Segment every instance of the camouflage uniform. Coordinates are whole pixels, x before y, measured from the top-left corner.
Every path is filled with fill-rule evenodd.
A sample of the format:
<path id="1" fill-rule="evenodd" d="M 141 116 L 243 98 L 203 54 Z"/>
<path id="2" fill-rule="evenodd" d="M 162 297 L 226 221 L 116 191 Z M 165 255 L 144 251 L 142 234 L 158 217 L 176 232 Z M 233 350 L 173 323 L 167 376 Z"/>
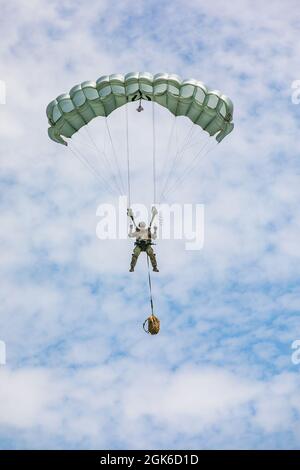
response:
<path id="1" fill-rule="evenodd" d="M 142 251 L 146 252 L 147 256 L 149 256 L 153 270 L 157 271 L 157 265 L 156 256 L 153 249 L 151 245 L 152 245 L 151 240 L 156 238 L 156 230 L 152 236 L 150 226 L 144 230 L 137 228 L 135 232 L 130 231 L 129 237 L 136 237 L 135 247 L 133 251 L 131 262 L 130 270 L 133 271 L 135 267 L 137 260 L 139 256 Z"/>

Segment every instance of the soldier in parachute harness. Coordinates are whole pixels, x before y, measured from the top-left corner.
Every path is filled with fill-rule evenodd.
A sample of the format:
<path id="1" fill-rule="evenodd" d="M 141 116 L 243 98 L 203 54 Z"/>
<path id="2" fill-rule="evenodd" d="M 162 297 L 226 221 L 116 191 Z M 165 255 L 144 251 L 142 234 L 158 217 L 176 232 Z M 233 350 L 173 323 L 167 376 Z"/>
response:
<path id="1" fill-rule="evenodd" d="M 151 281 L 149 266 L 149 258 L 154 272 L 159 272 L 157 266 L 156 257 L 151 245 L 152 245 L 152 239 L 157 239 L 157 227 L 154 225 L 154 233 L 151 232 L 151 226 L 154 219 L 158 212 L 155 207 L 152 207 L 152 216 L 151 221 L 148 227 L 146 226 L 145 222 L 141 222 L 136 226 L 133 213 L 131 209 L 127 209 L 127 215 L 131 218 L 132 222 L 130 226 L 129 237 L 136 238 L 135 247 L 133 252 L 131 261 L 130 272 L 133 272 L 138 258 L 141 252 L 145 251 L 147 255 L 148 277 L 150 296 L 151 315 L 143 322 L 143 328 L 145 332 L 151 335 L 157 335 L 160 330 L 160 320 L 154 315 Z M 132 230 L 135 226 L 135 231 Z"/>
<path id="2" fill-rule="evenodd" d="M 153 206 L 152 211 L 152 219 L 149 226 L 147 227 L 145 222 L 140 222 L 136 227 L 134 220 L 133 214 L 130 208 L 128 211 L 128 215 L 132 220 L 133 224 L 130 225 L 130 230 L 128 236 L 131 238 L 136 238 L 135 247 L 133 251 L 130 268 L 129 272 L 133 272 L 138 258 L 142 251 L 146 253 L 150 260 L 154 272 L 159 272 L 157 265 L 156 256 L 152 247 L 152 240 L 155 240 L 157 237 L 157 228 L 158 227 L 154 226 L 153 234 L 151 230 L 151 225 L 154 218 L 157 213 L 157 211 Z M 135 224 L 135 232 L 133 230 Z"/>

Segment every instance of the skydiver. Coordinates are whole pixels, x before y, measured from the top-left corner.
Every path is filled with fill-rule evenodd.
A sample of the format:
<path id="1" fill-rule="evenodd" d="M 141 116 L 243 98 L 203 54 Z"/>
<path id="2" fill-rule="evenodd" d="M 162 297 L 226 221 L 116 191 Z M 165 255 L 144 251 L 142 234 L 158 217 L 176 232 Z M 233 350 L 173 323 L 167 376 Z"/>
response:
<path id="1" fill-rule="evenodd" d="M 154 230 L 152 234 L 151 227 L 152 223 L 157 211 L 155 207 L 152 208 L 152 218 L 149 226 L 147 227 L 145 222 L 140 222 L 136 227 L 134 220 L 133 214 L 130 208 L 128 211 L 128 215 L 132 220 L 133 224 L 130 224 L 130 230 L 128 236 L 131 238 L 136 238 L 135 247 L 132 255 L 130 268 L 129 272 L 133 272 L 138 258 L 141 252 L 146 252 L 147 256 L 149 256 L 154 273 L 155 272 L 159 272 L 157 265 L 156 256 L 152 247 L 152 240 L 155 240 L 157 237 L 157 228 L 158 227 L 154 226 Z M 133 230 L 135 224 L 135 232 Z"/>

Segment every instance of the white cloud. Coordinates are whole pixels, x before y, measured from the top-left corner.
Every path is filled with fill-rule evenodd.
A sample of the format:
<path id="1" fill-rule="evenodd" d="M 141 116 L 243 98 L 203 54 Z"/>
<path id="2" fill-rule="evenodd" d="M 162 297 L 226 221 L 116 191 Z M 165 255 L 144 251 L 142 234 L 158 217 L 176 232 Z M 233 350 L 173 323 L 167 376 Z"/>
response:
<path id="1" fill-rule="evenodd" d="M 0 420 L 7 429 L 14 446 L 69 447 L 75 443 L 83 447 L 127 446 L 204 447 L 256 447 L 279 446 L 274 433 L 282 433 L 282 446 L 299 446 L 296 392 L 298 370 L 290 369 L 290 345 L 297 335 L 298 290 L 294 287 L 299 277 L 298 157 L 299 113 L 291 101 L 291 82 L 300 77 L 297 2 L 273 2 L 268 8 L 260 2 L 195 2 L 187 9 L 181 0 L 168 5 L 139 2 L 133 10 L 131 2 L 96 2 L 86 8 L 85 2 L 47 2 L 40 0 L 28 3 L 13 0 L 5 5 L 1 17 L 1 77 L 7 84 L 7 104 L 0 107 L 1 169 L 1 295 L 0 336 L 7 344 L 8 366 L 0 370 L 1 390 Z M 127 274 L 131 248 L 128 242 L 100 242 L 95 236 L 97 204 L 110 198 L 100 190 L 91 176 L 66 149 L 48 140 L 45 107 L 49 101 L 78 82 L 108 73 L 134 70 L 167 71 L 201 79 L 210 86 L 222 90 L 235 100 L 235 131 L 190 175 L 188 183 L 172 195 L 172 199 L 206 203 L 205 247 L 202 252 L 185 253 L 182 242 L 161 242 L 156 246 L 161 274 L 154 279 L 155 308 L 162 320 L 162 332 L 158 338 L 142 337 L 141 324 L 149 312 L 144 258 L 140 259 L 135 276 Z M 132 112 L 133 190 L 136 198 L 147 189 L 146 202 L 151 198 L 150 142 L 151 115 Z M 122 125 L 112 119 L 112 130 L 119 152 L 124 148 Z M 167 114 L 161 113 L 157 131 L 160 142 L 170 127 Z M 44 430 L 37 445 L 38 428 Z M 177 428 L 181 429 L 179 445 Z"/>

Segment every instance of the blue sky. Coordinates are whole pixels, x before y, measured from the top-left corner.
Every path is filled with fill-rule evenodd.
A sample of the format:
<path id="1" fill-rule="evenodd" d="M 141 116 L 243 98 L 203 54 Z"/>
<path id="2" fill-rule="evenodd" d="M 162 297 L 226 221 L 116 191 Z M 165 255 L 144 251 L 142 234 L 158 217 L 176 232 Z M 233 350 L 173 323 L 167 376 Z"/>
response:
<path id="1" fill-rule="evenodd" d="M 300 337 L 299 318 L 299 230 L 299 128 L 300 106 L 292 103 L 292 81 L 300 79 L 299 10 L 297 1 L 274 1 L 266 7 L 261 1 L 169 2 L 113 2 L 80 2 L 35 0 L 30 2 L 13 0 L 1 6 L 0 80 L 6 81 L 7 103 L 0 106 L 1 199 L 0 338 L 7 344 L 7 365 L 0 368 L 0 449 L 141 448 L 231 449 L 300 448 L 299 366 L 291 362 L 291 343 Z M 155 303 L 163 327 L 159 337 L 145 336 L 140 326 L 149 311 L 144 264 L 141 259 L 134 276 L 127 274 L 131 245 L 129 241 L 100 241 L 95 237 L 97 205 L 110 199 L 91 176 L 67 150 L 48 139 L 45 109 L 49 101 L 75 84 L 107 74 L 137 70 L 164 71 L 198 79 L 233 98 L 235 131 L 231 133 L 189 178 L 189 182 L 171 196 L 176 201 L 205 203 L 205 246 L 201 252 L 186 252 L 182 241 L 161 242 L 156 246 L 161 273 L 154 279 Z M 148 174 L 138 158 L 133 181 L 141 188 Z M 147 125 L 142 125 L 133 144 L 141 151 L 150 131 Z M 115 134 L 122 129 L 116 118 L 113 124 Z"/>

